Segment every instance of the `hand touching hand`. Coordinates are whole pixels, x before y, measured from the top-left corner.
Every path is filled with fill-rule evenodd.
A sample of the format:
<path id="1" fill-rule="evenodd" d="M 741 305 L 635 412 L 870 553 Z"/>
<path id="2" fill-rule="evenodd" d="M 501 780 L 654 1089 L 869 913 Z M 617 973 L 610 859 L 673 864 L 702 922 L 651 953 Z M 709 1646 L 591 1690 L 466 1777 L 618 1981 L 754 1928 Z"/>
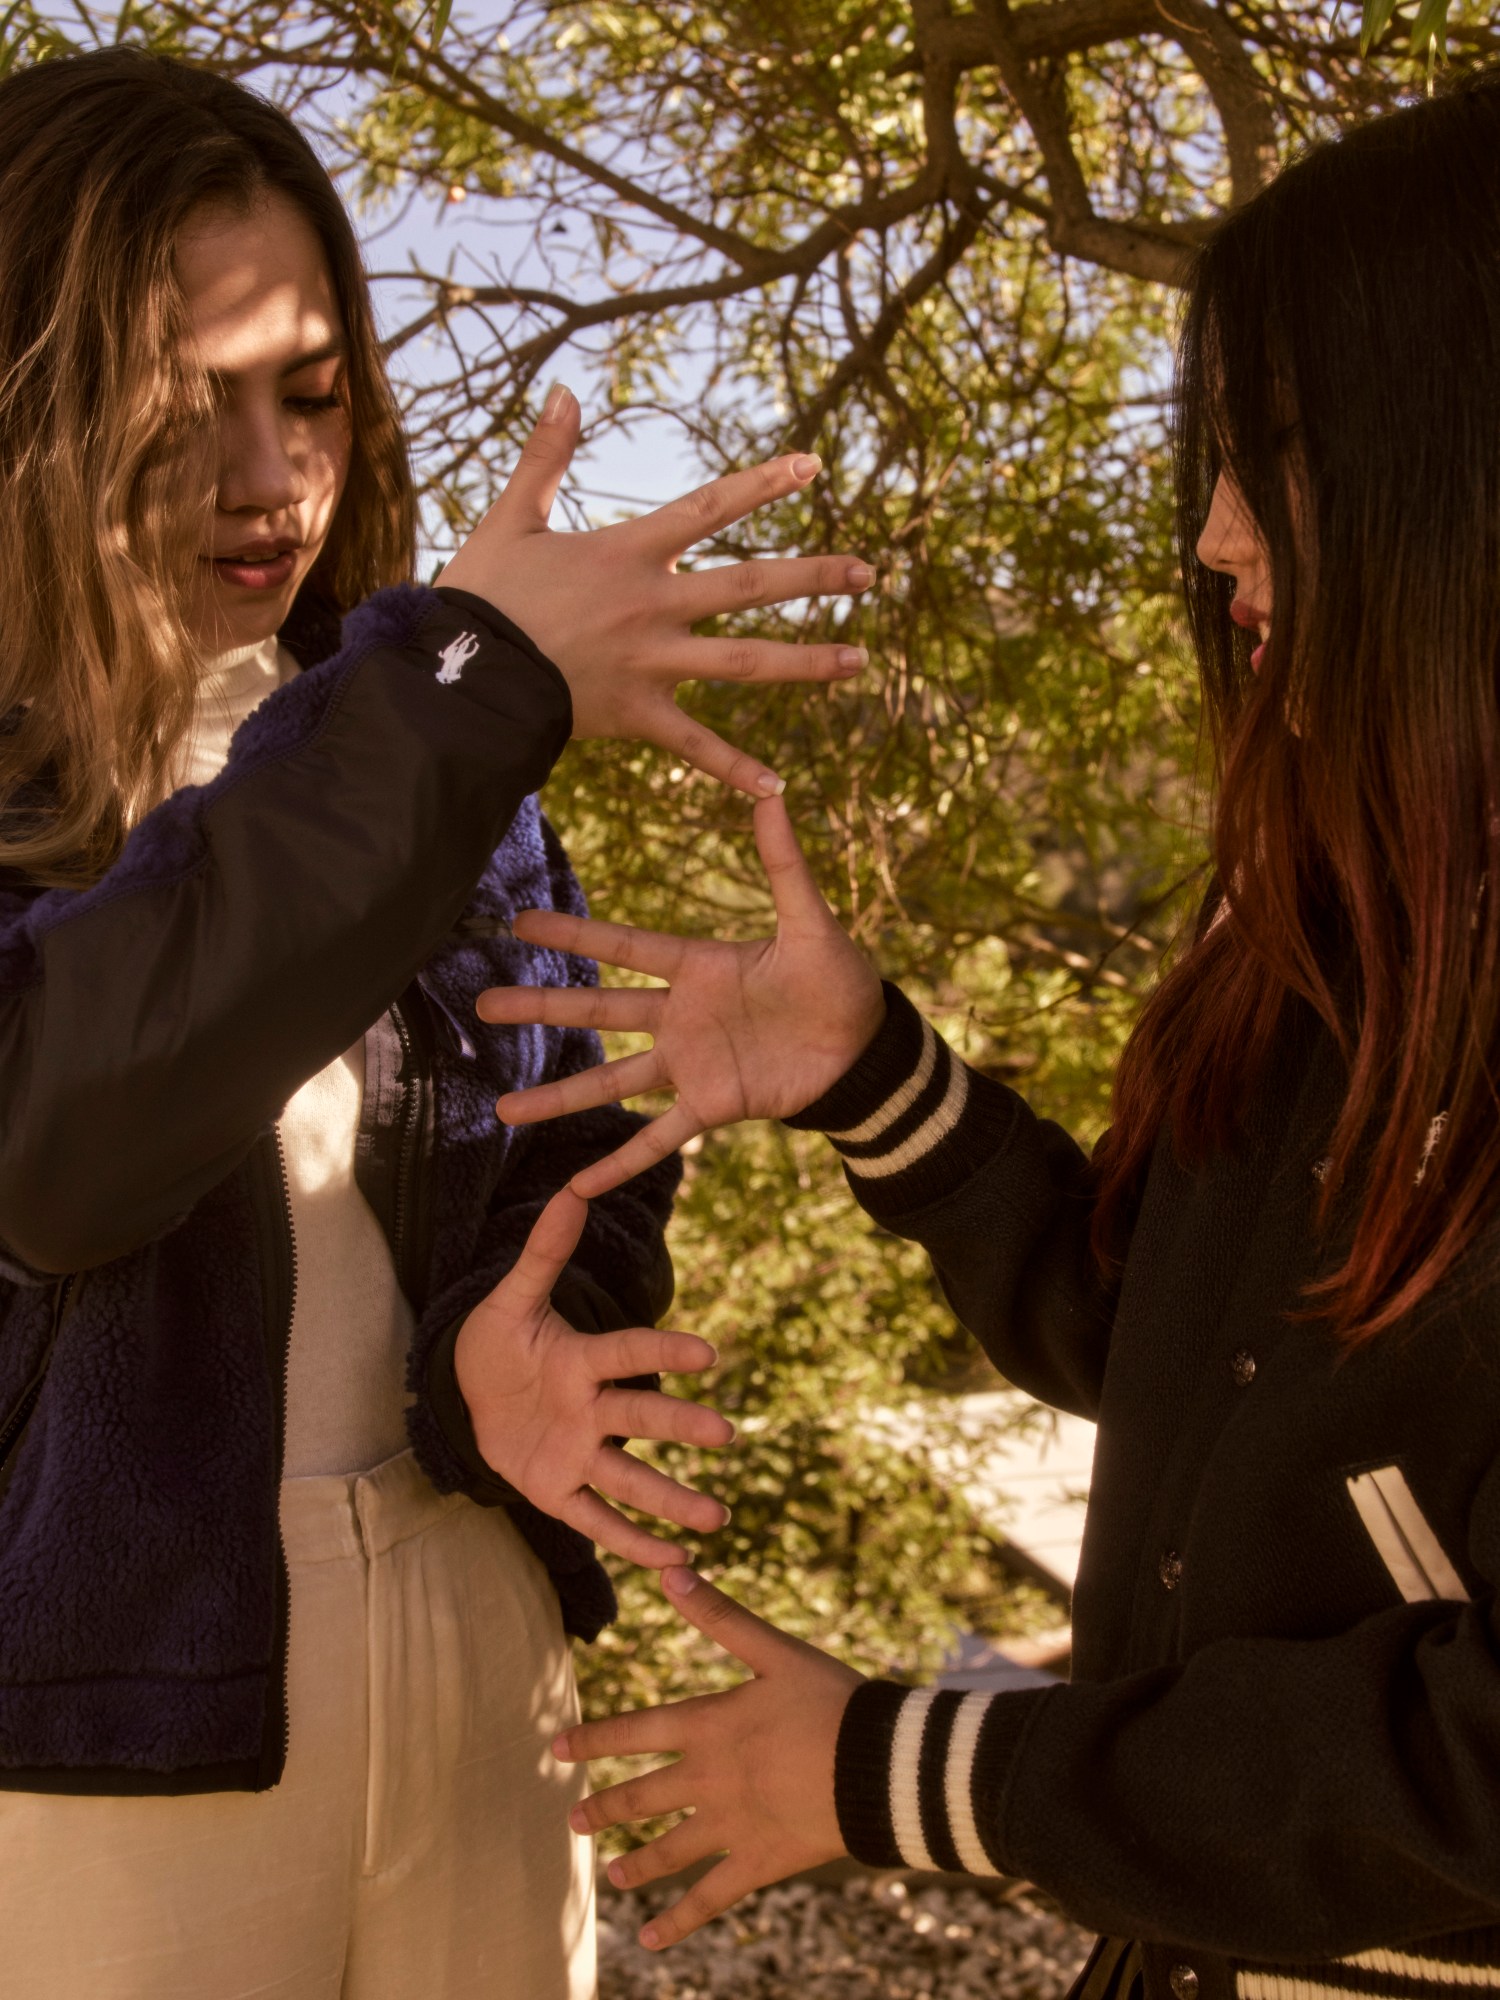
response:
<path id="1" fill-rule="evenodd" d="M 678 1761 L 590 1796 L 569 1817 L 576 1831 L 589 1832 L 687 1808 L 692 1817 L 609 1865 L 608 1876 L 620 1888 L 635 1888 L 719 1852 L 725 1857 L 640 1932 L 641 1943 L 655 1950 L 674 1944 L 757 1888 L 845 1854 L 833 1799 L 835 1754 L 844 1708 L 863 1677 L 815 1648 L 780 1632 L 686 1569 L 668 1569 L 662 1583 L 687 1620 L 752 1670 L 753 1678 L 731 1691 L 573 1727 L 552 1746 L 561 1761 L 678 1752 Z"/>
<path id="2" fill-rule="evenodd" d="M 485 598 L 520 626 L 557 665 L 571 686 L 575 737 L 632 738 L 661 745 L 692 766 L 754 797 L 778 792 L 782 780 L 678 709 L 673 690 L 688 680 L 829 681 L 859 673 L 867 660 L 862 648 L 836 644 L 800 645 L 735 637 L 695 637 L 692 625 L 747 608 L 864 590 L 874 578 L 868 566 L 844 555 L 745 562 L 681 575 L 675 565 L 684 552 L 766 504 L 802 489 L 820 469 L 816 456 L 785 457 L 724 477 L 650 514 L 587 533 L 556 532 L 548 526 L 550 510 L 577 443 L 581 412 L 570 392 L 556 388 L 500 498 L 436 580 Z"/>
<path id="3" fill-rule="evenodd" d="M 593 1335 L 572 1330 L 552 1306 L 550 1294 L 580 1238 L 588 1204 L 565 1187 L 542 1211 L 514 1268 L 464 1322 L 455 1347 L 455 1370 L 481 1453 L 491 1467 L 541 1510 L 571 1525 L 618 1556 L 649 1568 L 685 1562 L 684 1550 L 626 1519 L 601 1494 L 703 1534 L 718 1530 L 730 1517 L 724 1504 L 668 1477 L 608 1441 L 614 1436 L 719 1446 L 733 1439 L 733 1426 L 716 1412 L 663 1393 L 614 1387 L 617 1379 L 660 1371 L 697 1372 L 716 1358 L 708 1343 L 692 1335 L 643 1328 Z"/>
<path id="4" fill-rule="evenodd" d="M 817 1100 L 870 1044 L 885 1015 L 879 978 L 843 931 L 815 885 L 780 797 L 756 805 L 755 837 L 769 880 L 777 916 L 776 936 L 739 944 L 683 939 L 553 912 L 527 912 L 515 921 L 515 934 L 530 943 L 572 952 L 671 981 L 665 989 L 495 987 L 480 994 L 476 1010 L 487 1022 L 536 1022 L 651 1034 L 652 1049 L 499 1099 L 496 1112 L 509 1124 L 528 1123 L 669 1086 L 677 1102 L 611 1155 L 575 1176 L 572 1187 L 586 1197 L 598 1196 L 708 1129 L 749 1118 L 789 1116 Z"/>

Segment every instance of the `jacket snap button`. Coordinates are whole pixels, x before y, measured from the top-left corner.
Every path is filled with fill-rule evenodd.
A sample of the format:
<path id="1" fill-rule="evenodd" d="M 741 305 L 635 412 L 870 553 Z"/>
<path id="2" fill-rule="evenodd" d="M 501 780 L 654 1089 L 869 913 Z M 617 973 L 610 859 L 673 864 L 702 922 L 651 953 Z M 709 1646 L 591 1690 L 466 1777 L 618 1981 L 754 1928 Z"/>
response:
<path id="1" fill-rule="evenodd" d="M 1174 1590 L 1180 1582 L 1183 1571 L 1182 1557 L 1176 1551 L 1168 1551 L 1162 1556 L 1159 1567 L 1159 1577 L 1164 1588 L 1169 1591 Z"/>
<path id="2" fill-rule="evenodd" d="M 1198 1974 L 1190 1965 L 1178 1964 L 1172 1967 L 1169 1974 L 1169 1983 L 1176 2000 L 1197 2000 L 1200 1984 Z"/>
<path id="3" fill-rule="evenodd" d="M 1247 1386 L 1254 1380 L 1257 1365 L 1254 1356 L 1247 1350 L 1241 1349 L 1232 1356 L 1229 1365 L 1234 1381 L 1240 1386 Z"/>

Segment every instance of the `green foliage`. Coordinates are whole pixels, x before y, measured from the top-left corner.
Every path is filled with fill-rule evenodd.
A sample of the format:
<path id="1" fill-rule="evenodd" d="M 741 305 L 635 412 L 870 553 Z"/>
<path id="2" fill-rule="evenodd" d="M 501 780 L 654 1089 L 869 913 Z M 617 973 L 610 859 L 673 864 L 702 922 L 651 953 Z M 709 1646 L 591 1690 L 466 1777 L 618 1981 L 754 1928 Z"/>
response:
<path id="1" fill-rule="evenodd" d="M 794 429 L 828 461 L 816 491 L 706 553 L 861 550 L 881 571 L 871 602 L 757 616 L 758 628 L 792 637 L 837 630 L 870 645 L 875 671 L 859 690 L 710 688 L 693 705 L 784 769 L 817 868 L 857 935 L 980 1065 L 1016 1078 L 1084 1133 L 1100 1128 L 1107 1066 L 1197 860 L 1189 833 L 1194 700 L 1175 631 L 1160 398 L 1167 302 L 1116 274 L 1060 264 L 1034 214 L 976 231 L 936 285 L 902 305 L 876 366 L 830 394 L 830 370 L 927 260 L 953 249 L 954 211 L 940 201 L 850 240 L 833 266 L 620 321 L 568 352 L 597 450 L 648 412 L 672 413 L 705 473 L 765 455 Z M 920 175 L 929 134 L 902 4 L 515 5 L 487 23 L 381 0 L 302 11 L 253 4 L 142 10 L 131 32 L 269 80 L 316 127 L 369 219 L 416 190 L 521 222 L 525 247 L 504 270 L 471 227 L 451 281 L 477 288 L 512 276 L 543 293 L 692 286 L 714 246 L 575 172 L 568 149 L 604 157 L 658 199 L 769 255 L 853 204 Z M 883 1431 L 877 1414 L 954 1375 L 964 1349 L 919 1254 L 872 1229 L 819 1141 L 755 1128 L 710 1139 L 693 1159 L 672 1239 L 682 1282 L 676 1317 L 720 1346 L 713 1397 L 740 1425 L 740 1442 L 702 1473 L 734 1503 L 735 1523 L 702 1552 L 717 1574 L 772 1617 L 874 1669 L 931 1667 L 960 1621 L 1000 1630 L 1025 1602 L 995 1569 L 991 1533 Z M 769 921 L 742 804 L 653 754 L 593 745 L 572 750 L 547 797 L 597 908 L 644 924 L 744 932 Z M 426 334 L 463 374 L 397 339 L 434 537 L 445 540 L 489 501 L 545 366 L 547 307 L 473 302 L 441 292 Z M 654 1699 L 676 1662 L 690 1685 L 723 1678 L 642 1577 L 622 1576 L 626 1618 L 585 1663 L 592 1706 Z M 1105 176 L 1175 198 L 1161 143 L 1113 118 L 1109 84 L 1079 80 L 1080 138 Z M 1025 172 L 1021 136 L 995 121 L 991 80 L 977 75 L 956 110 L 992 172 Z M 1180 137 L 1203 131 L 1203 102 L 1186 91 L 1174 103 Z M 337 63 L 337 105 L 316 95 Z"/>
<path id="2" fill-rule="evenodd" d="M 1430 66 L 1434 60 L 1441 60 L 1446 54 L 1447 23 L 1453 0 L 1419 0 L 1410 26 L 1409 47 L 1413 59 L 1426 57 Z M 1360 39 L 1361 54 L 1366 56 L 1386 30 L 1395 12 L 1396 0 L 1364 0 Z"/>
<path id="3" fill-rule="evenodd" d="M 578 389 L 589 427 L 567 506 L 600 518 L 621 503 L 587 484 L 645 481 L 647 457 L 676 451 L 704 477 L 797 443 L 823 453 L 826 473 L 809 492 L 695 557 L 844 550 L 871 558 L 880 580 L 866 601 L 755 612 L 755 629 L 773 636 L 847 635 L 871 647 L 871 675 L 839 690 L 706 688 L 689 705 L 782 770 L 816 870 L 855 935 L 972 1059 L 1087 1139 L 1105 1122 L 1109 1073 L 1141 993 L 1201 884 L 1203 807 L 1193 675 L 1179 624 L 1164 413 L 1173 318 L 1169 278 L 1222 209 L 1296 144 L 1400 95 L 1410 72 L 1367 62 L 1336 0 L 1217 8 L 1211 49 L 1185 21 L 1080 49 L 1076 7 L 967 10 L 931 0 L 509 0 L 449 14 L 450 0 L 130 0 L 119 17 L 9 4 L 0 39 L 22 61 L 118 35 L 189 54 L 272 91 L 309 128 L 371 229 L 406 205 L 431 220 L 418 265 L 377 277 L 435 550 L 447 546 L 492 498 L 552 374 Z M 821 1141 L 755 1128 L 711 1138 L 693 1158 L 674 1232 L 682 1323 L 719 1344 L 714 1396 L 740 1426 L 739 1442 L 701 1473 L 735 1504 L 735 1523 L 702 1552 L 720 1578 L 773 1618 L 871 1668 L 931 1666 L 960 1620 L 994 1630 L 1031 1608 L 994 1566 L 990 1535 L 893 1437 L 881 1412 L 933 1395 L 973 1366 L 920 1256 L 862 1218 Z M 570 750 L 547 796 L 598 911 L 656 927 L 750 935 L 770 921 L 742 804 L 655 754 L 593 744 Z M 647 1579 L 623 1576 L 624 1621 L 584 1662 L 591 1706 L 632 1705 L 723 1678 Z M 1493 39 L 1478 0 L 1422 0 L 1412 32 L 1483 57 Z M 1379 41 L 1395 9 L 1371 0 L 1363 47 Z M 1002 38 L 1039 36 L 1022 59 Z"/>

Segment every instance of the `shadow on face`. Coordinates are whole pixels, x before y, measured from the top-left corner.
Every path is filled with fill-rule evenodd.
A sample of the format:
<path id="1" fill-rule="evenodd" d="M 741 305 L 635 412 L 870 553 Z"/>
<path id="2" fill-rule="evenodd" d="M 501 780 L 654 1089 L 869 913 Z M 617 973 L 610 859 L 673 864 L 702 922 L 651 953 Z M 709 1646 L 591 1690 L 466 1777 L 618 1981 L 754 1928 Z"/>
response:
<path id="1" fill-rule="evenodd" d="M 217 456 L 212 531 L 198 554 L 195 589 L 186 611 L 188 629 L 209 654 L 258 642 L 277 632 L 325 543 L 347 479 L 351 453 L 351 429 L 344 384 L 345 335 L 328 260 L 315 230 L 291 200 L 271 192 L 249 212 L 209 206 L 192 216 L 176 242 L 175 262 L 194 352 L 214 391 L 217 410 Z"/>

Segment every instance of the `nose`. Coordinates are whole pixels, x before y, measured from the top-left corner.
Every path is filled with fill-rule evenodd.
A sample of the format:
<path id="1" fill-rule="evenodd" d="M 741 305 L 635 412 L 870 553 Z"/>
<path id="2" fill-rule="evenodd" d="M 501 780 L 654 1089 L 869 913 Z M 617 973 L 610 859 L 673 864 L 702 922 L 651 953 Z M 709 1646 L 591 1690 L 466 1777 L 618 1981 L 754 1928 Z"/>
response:
<path id="1" fill-rule="evenodd" d="M 225 412 L 221 418 L 219 468 L 216 503 L 220 512 L 272 514 L 300 504 L 309 494 L 309 481 L 295 434 L 283 421 L 278 406 L 266 409 L 246 408 Z"/>
<path id="2" fill-rule="evenodd" d="M 1216 482 L 1207 519 L 1195 546 L 1198 559 L 1207 567 L 1228 573 L 1243 571 L 1256 562 L 1260 547 L 1251 516 L 1237 485 L 1227 473 L 1221 473 Z"/>

